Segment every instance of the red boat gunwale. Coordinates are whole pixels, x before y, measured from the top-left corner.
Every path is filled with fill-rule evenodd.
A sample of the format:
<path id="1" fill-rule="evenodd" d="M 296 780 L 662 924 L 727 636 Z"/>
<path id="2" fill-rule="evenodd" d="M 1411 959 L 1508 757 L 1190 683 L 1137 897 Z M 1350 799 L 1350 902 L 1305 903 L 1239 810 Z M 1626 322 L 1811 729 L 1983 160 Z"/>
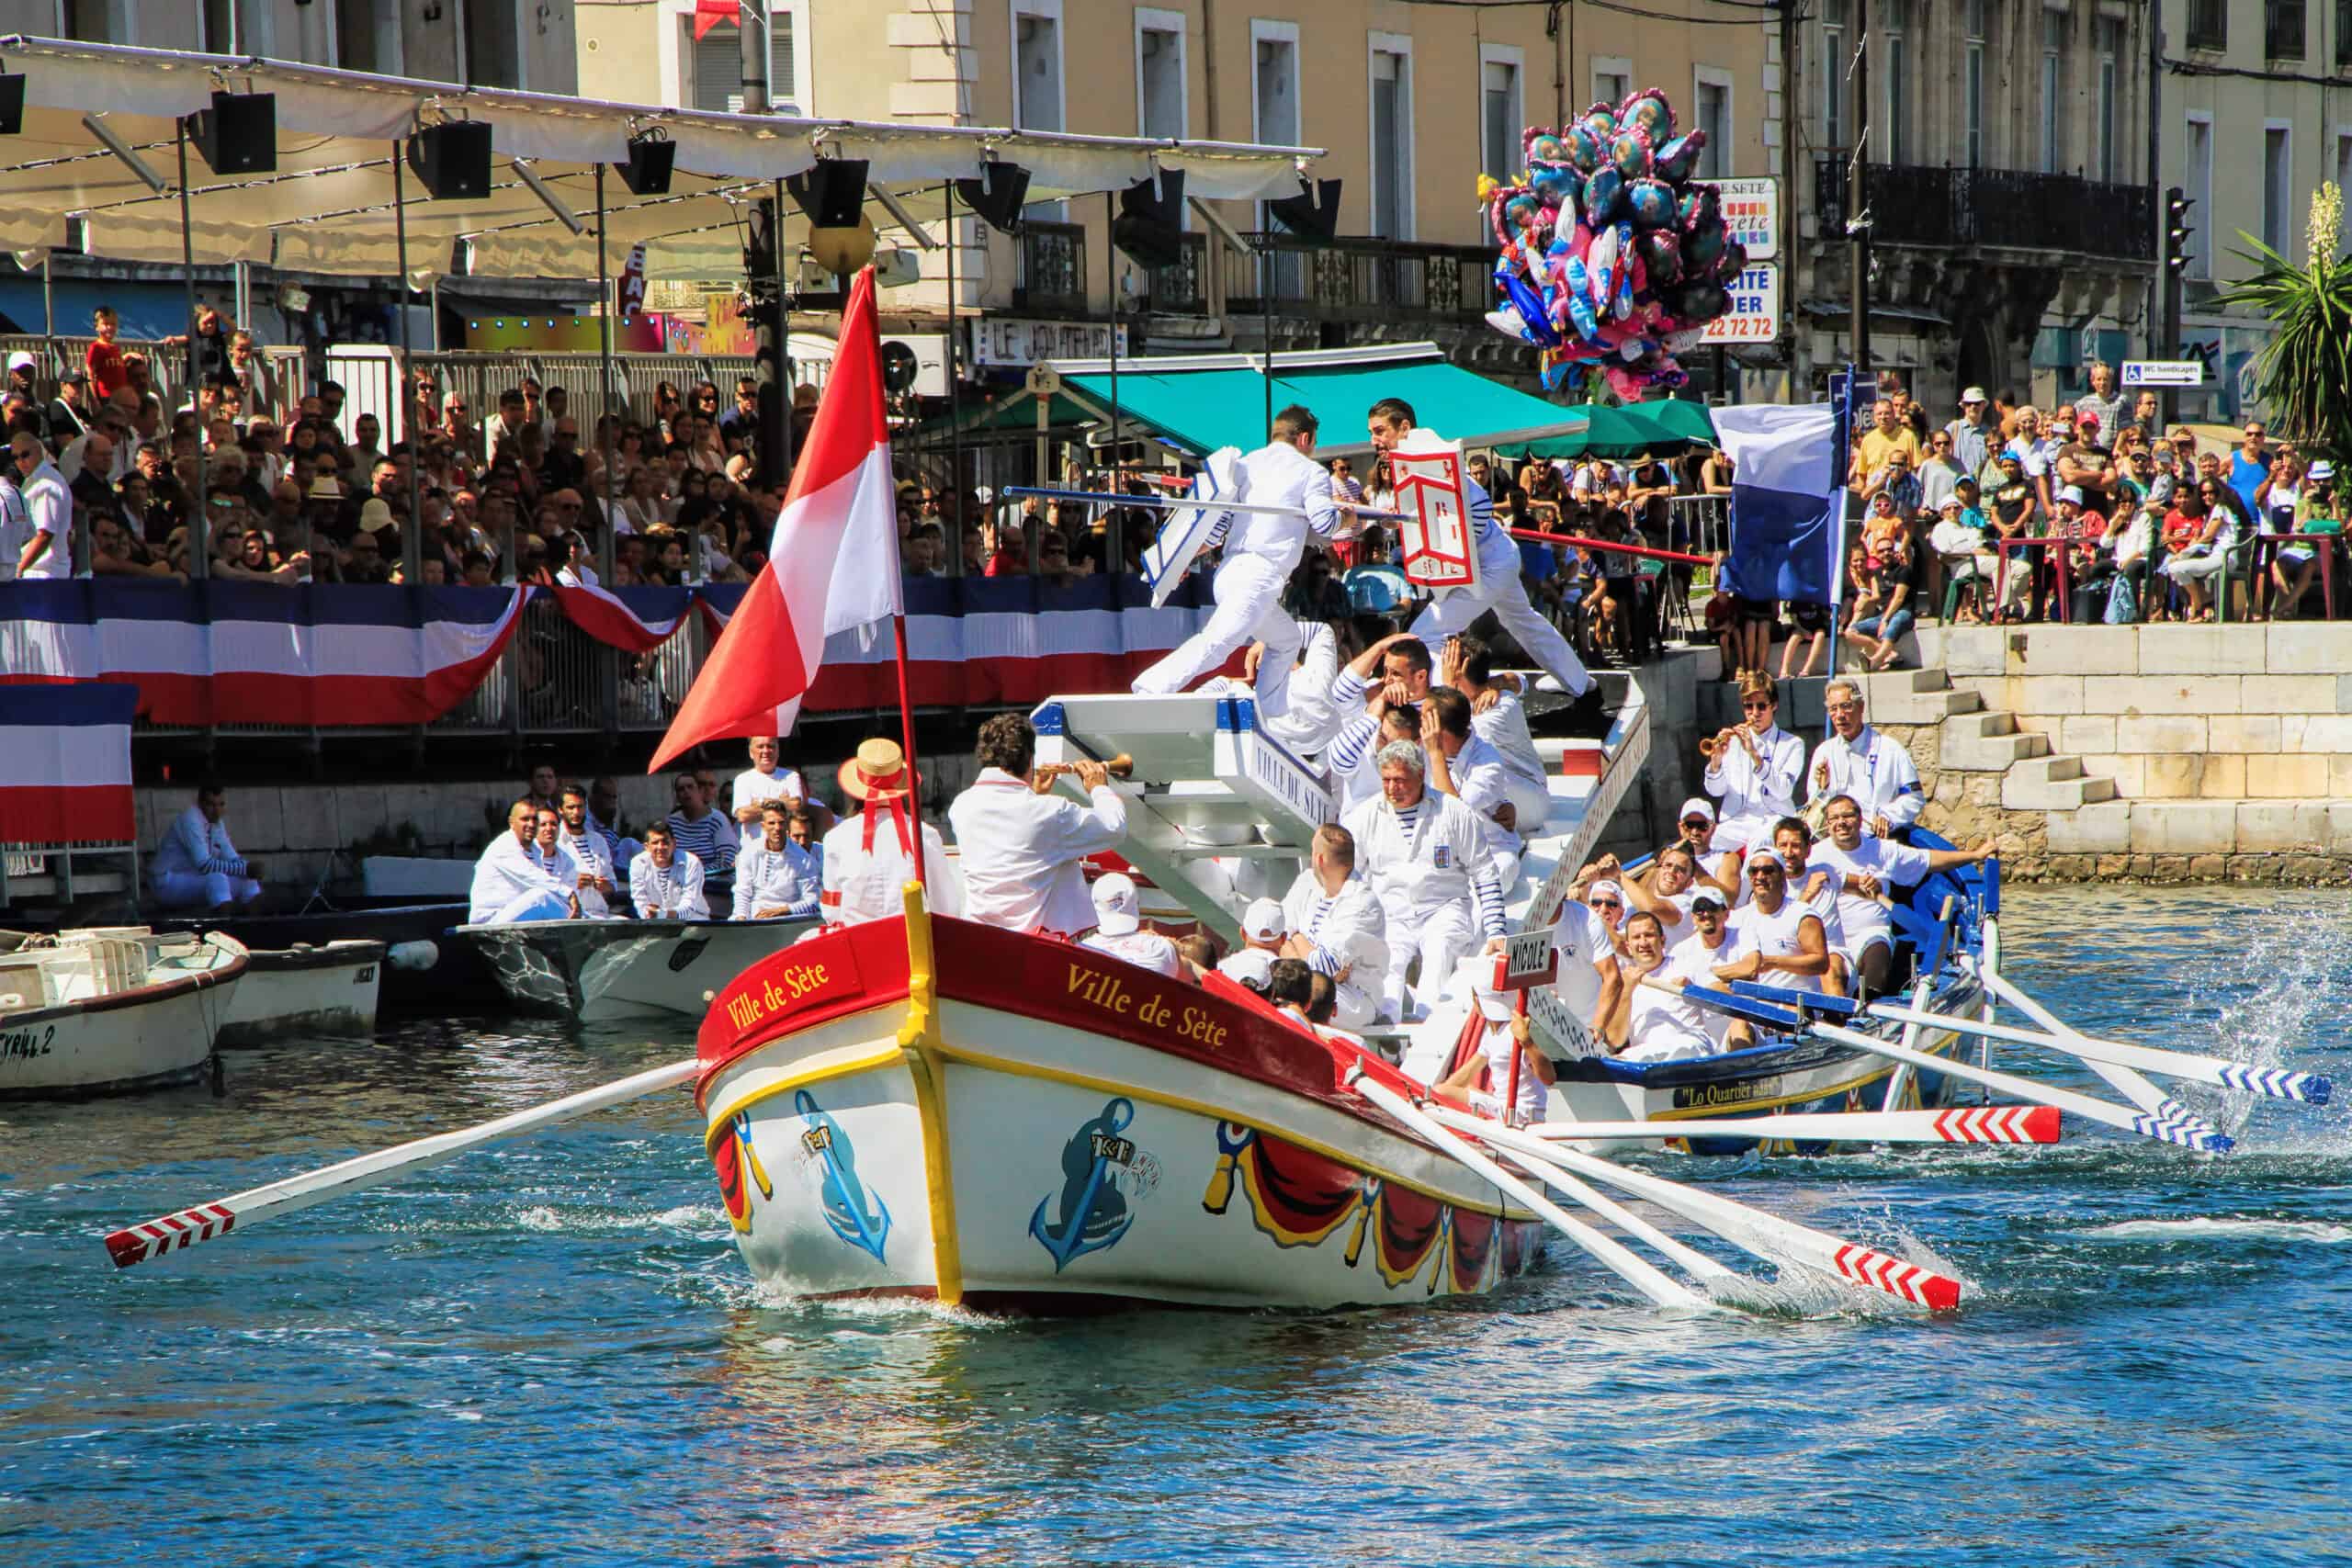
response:
<path id="1" fill-rule="evenodd" d="M 1358 1045 L 1326 1039 L 1232 982 L 1213 975 L 1204 987 L 1171 979 L 1067 942 L 933 915 L 938 997 L 1085 1031 L 1164 1053 L 1332 1107 L 1394 1134 L 1416 1136 L 1349 1089 L 1345 1080 L 1355 1069 L 1409 1097 L 1426 1089 Z M 746 970 L 715 998 L 698 1034 L 698 1100 L 719 1071 L 787 1034 L 904 998 L 911 991 L 905 919 L 893 918 L 826 931 L 763 960 Z"/>

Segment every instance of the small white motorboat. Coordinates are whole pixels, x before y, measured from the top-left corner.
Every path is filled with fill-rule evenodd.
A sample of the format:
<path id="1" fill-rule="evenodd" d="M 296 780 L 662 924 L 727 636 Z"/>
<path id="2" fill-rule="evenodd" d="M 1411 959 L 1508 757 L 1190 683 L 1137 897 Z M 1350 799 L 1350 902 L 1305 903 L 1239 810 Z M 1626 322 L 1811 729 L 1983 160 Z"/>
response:
<path id="1" fill-rule="evenodd" d="M 482 953 L 512 1003 L 520 1010 L 592 1023 L 628 1018 L 668 1016 L 700 1022 L 710 998 L 750 966 L 796 942 L 818 924 L 808 919 L 743 921 L 636 919 L 611 918 L 463 925 L 453 931 Z"/>
<path id="2" fill-rule="evenodd" d="M 373 1034 L 387 951 L 385 942 L 368 940 L 336 940 L 319 945 L 298 943 L 287 949 L 251 949 L 249 964 L 221 1027 L 218 1043 L 224 1047 L 249 1045 L 290 1036 L 366 1039 Z"/>
<path id="3" fill-rule="evenodd" d="M 141 931 L 129 936 L 116 931 L 72 931 L 54 938 L 0 932 L 0 1100 L 75 1097 L 128 1091 L 197 1080 L 204 1073 L 249 964 L 246 948 L 220 934 L 155 937 Z"/>

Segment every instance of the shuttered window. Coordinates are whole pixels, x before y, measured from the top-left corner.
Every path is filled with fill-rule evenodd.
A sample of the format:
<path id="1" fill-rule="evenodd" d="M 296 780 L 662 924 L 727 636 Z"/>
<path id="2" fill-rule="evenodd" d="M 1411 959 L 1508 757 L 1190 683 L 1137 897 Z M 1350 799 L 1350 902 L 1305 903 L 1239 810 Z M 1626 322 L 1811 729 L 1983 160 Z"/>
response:
<path id="1" fill-rule="evenodd" d="M 739 112 L 742 109 L 741 37 L 738 28 L 725 23 L 715 27 L 700 40 L 691 40 L 691 17 L 684 21 L 690 41 L 692 103 L 696 109 L 721 112 Z M 775 17 L 775 37 L 772 58 L 771 100 L 780 108 L 798 108 L 804 104 L 797 79 L 792 14 L 778 5 Z"/>

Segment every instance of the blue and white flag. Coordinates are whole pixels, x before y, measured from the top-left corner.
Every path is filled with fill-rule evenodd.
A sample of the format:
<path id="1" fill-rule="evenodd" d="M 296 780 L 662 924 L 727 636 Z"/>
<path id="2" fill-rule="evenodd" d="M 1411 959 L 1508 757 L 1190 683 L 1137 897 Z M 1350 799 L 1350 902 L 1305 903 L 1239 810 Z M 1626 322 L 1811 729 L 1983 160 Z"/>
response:
<path id="1" fill-rule="evenodd" d="M 1730 543 L 1724 576 L 1728 590 L 1743 598 L 1835 605 L 1841 596 L 1848 441 L 1846 377 L 1832 378 L 1832 401 L 1815 405 L 1746 404 L 1712 411 L 1721 445 L 1735 465 L 1731 503 Z"/>

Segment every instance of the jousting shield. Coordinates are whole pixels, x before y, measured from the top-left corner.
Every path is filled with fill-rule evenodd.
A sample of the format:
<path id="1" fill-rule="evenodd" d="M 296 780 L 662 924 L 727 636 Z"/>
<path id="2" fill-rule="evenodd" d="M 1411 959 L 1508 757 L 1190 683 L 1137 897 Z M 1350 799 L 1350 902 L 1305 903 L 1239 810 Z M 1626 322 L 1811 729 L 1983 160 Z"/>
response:
<path id="1" fill-rule="evenodd" d="M 1476 586 L 1477 566 L 1460 442 L 1445 440 L 1425 427 L 1416 427 L 1387 455 L 1397 510 L 1407 515 L 1400 525 L 1403 570 L 1412 584 L 1431 592 Z"/>
<path id="2" fill-rule="evenodd" d="M 1231 514 L 1214 503 L 1241 502 L 1245 486 L 1239 448 L 1229 446 L 1211 453 L 1193 486 L 1190 499 L 1196 503 L 1171 511 L 1151 547 L 1144 554 L 1144 569 L 1155 607 L 1160 605 L 1182 581 L 1193 560 Z"/>

